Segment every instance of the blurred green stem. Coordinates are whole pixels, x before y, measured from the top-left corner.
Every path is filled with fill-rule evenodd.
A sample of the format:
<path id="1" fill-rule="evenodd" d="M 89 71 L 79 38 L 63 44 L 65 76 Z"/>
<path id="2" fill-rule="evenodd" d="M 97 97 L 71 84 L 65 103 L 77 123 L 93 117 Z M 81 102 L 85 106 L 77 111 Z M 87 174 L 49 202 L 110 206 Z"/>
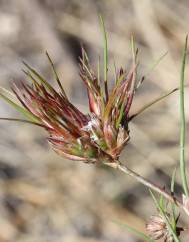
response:
<path id="1" fill-rule="evenodd" d="M 188 186 L 186 173 L 185 158 L 185 117 L 184 98 L 184 88 L 185 70 L 186 58 L 187 52 L 187 48 L 188 36 L 186 36 L 185 46 L 183 51 L 183 55 L 181 68 L 180 85 L 180 171 L 183 189 L 185 194 L 189 200 L 189 190 Z"/>

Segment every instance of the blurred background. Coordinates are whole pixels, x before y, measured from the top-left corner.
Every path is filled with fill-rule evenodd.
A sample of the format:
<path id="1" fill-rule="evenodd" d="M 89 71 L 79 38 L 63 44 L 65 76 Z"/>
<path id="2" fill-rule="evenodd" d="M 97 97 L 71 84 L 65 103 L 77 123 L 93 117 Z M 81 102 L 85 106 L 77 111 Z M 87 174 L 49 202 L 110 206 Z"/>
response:
<path id="1" fill-rule="evenodd" d="M 53 59 L 66 91 L 73 102 L 85 112 L 87 112 L 87 96 L 78 74 L 78 60 L 81 44 L 85 46 L 90 58 L 92 66 L 96 68 L 98 57 L 102 52 L 102 36 L 100 30 L 98 16 L 100 12 L 104 17 L 108 33 L 109 47 L 109 80 L 113 80 L 113 66 L 115 61 L 117 67 L 122 66 L 128 69 L 131 58 L 130 39 L 133 34 L 139 48 L 139 77 L 147 73 L 146 79 L 137 93 L 132 110 L 134 112 L 149 101 L 169 90 L 178 86 L 179 82 L 179 72 L 181 61 L 181 54 L 188 28 L 189 16 L 189 2 L 185 0 L 85 0 L 0 0 L 0 85 L 8 89 L 11 82 L 25 79 L 22 70 L 22 60 L 26 61 L 42 73 L 52 83 L 56 86 L 45 54 L 47 49 Z M 113 170 L 63 159 L 52 151 L 46 141 L 47 134 L 39 128 L 20 123 L 0 121 L 0 242 L 125 242 L 141 242 L 142 240 L 131 234 L 120 224 L 125 223 L 141 231 L 145 231 L 145 223 L 152 214 L 156 214 L 156 210 L 151 198 L 147 189 L 137 183 L 133 179 Z M 130 124 L 131 141 L 124 151 L 122 159 L 131 168 L 145 177 L 169 188 L 170 184 L 170 177 L 174 168 L 178 165 L 179 149 L 179 95 L 175 93 L 139 116 Z M 1 100 L 0 105 L 0 117 L 21 117 L 10 107 Z M 154 70 L 149 73 L 150 67 L 165 52 L 169 52 Z M 187 129 L 189 118 L 189 92 L 186 88 L 186 109 Z M 180 223 L 186 227 L 189 222 L 188 218 L 181 216 Z M 177 194 L 181 194 L 180 182 L 178 173 L 176 187 Z M 189 241 L 188 231 L 182 235 L 182 241 Z M 187 135 L 186 159 L 189 159 L 189 144 Z M 186 69 L 186 82 L 188 83 L 189 73 Z"/>

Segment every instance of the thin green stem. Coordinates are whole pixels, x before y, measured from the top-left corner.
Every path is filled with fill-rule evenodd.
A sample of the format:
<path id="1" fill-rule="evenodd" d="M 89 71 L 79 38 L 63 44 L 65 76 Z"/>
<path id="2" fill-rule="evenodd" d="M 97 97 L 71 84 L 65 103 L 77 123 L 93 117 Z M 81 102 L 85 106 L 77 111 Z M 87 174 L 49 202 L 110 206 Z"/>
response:
<path id="1" fill-rule="evenodd" d="M 100 19 L 101 25 L 103 36 L 103 43 L 104 47 L 103 45 L 104 53 L 103 52 L 104 60 L 104 86 L 105 90 L 106 102 L 108 99 L 108 87 L 107 80 L 108 64 L 108 46 L 107 35 L 106 33 L 104 21 L 102 16 L 100 14 Z"/>
<path id="2" fill-rule="evenodd" d="M 172 203 L 173 203 L 179 207 L 183 209 L 184 209 L 183 206 L 182 201 L 181 203 L 178 199 L 167 192 L 166 193 L 165 189 L 154 183 L 148 180 L 137 173 L 133 171 L 126 166 L 122 164 L 118 161 L 114 161 L 116 162 L 106 163 L 104 164 L 119 170 L 128 175 L 132 177 L 140 183 L 144 185 L 150 189 L 160 194 L 165 198 Z"/>
<path id="3" fill-rule="evenodd" d="M 185 117 L 184 98 L 184 87 L 185 71 L 185 67 L 186 61 L 188 36 L 186 36 L 185 46 L 183 51 L 183 55 L 181 68 L 180 79 L 180 172 L 182 183 L 183 188 L 184 192 L 188 199 L 189 199 L 189 190 L 188 185 L 186 172 L 185 157 Z"/>
<path id="4" fill-rule="evenodd" d="M 145 111 L 153 105 L 157 103 L 170 95 L 175 92 L 179 90 L 179 87 L 177 87 L 169 91 L 157 98 L 156 98 L 149 103 L 138 110 L 137 112 L 130 116 L 129 121 L 130 121 L 135 118 L 135 117 L 139 115 Z M 186 87 L 188 87 L 188 85 L 183 86 Z"/>

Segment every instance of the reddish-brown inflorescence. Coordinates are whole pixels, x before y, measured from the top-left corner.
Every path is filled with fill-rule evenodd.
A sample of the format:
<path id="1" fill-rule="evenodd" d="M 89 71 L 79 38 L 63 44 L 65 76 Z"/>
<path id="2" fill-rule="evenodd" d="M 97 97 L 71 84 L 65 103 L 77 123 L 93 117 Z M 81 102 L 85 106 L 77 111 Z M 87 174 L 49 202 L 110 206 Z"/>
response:
<path id="1" fill-rule="evenodd" d="M 105 90 L 103 83 L 99 76 L 94 74 L 89 64 L 88 57 L 83 49 L 83 55 L 80 61 L 80 75 L 86 86 L 88 94 L 90 113 L 85 115 L 73 105 L 67 97 L 56 72 L 53 63 L 47 53 L 47 55 L 53 69 L 57 81 L 61 91 L 56 91 L 43 77 L 28 65 L 24 63 L 27 69 L 24 71 L 27 76 L 32 82 L 32 86 L 22 82 L 18 85 L 14 84 L 12 90 L 22 105 L 24 109 L 35 121 L 38 124 L 47 130 L 49 134 L 48 141 L 57 153 L 73 160 L 81 160 L 87 162 L 115 162 L 118 158 L 123 148 L 129 140 L 129 130 L 128 126 L 129 116 L 129 112 L 135 90 L 136 70 L 136 66 L 134 61 L 130 72 L 127 73 L 121 68 L 116 75 L 115 85 L 111 91 Z M 1 97 L 9 101 L 9 99 L 1 94 Z"/>
<path id="2" fill-rule="evenodd" d="M 89 105 L 91 113 L 90 116 L 90 120 L 87 125 L 82 128 L 89 132 L 91 140 L 94 144 L 106 153 L 111 156 L 112 159 L 116 160 L 119 156 L 122 150 L 129 139 L 129 130 L 128 126 L 129 118 L 129 113 L 136 87 L 136 65 L 134 60 L 131 70 L 127 73 L 121 67 L 116 76 L 115 85 L 111 91 L 105 94 L 105 87 L 104 91 L 101 85 L 102 81 L 95 75 L 90 66 L 85 52 L 83 50 L 83 57 L 81 60 L 81 68 L 80 75 L 87 87 L 89 101 Z"/>

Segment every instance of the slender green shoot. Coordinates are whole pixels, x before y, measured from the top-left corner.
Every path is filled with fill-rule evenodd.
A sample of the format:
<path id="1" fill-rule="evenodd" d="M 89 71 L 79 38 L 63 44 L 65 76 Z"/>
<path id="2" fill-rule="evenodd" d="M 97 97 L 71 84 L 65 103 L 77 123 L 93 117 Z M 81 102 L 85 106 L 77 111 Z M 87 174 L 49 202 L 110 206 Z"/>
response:
<path id="1" fill-rule="evenodd" d="M 136 88 L 137 89 L 138 89 L 145 79 L 157 66 L 168 53 L 169 52 L 166 52 L 164 53 L 157 59 L 149 66 L 147 71 L 146 72 L 141 78 L 138 82 Z"/>
<path id="2" fill-rule="evenodd" d="M 29 120 L 14 118 L 0 118 L 0 120 L 4 121 L 2 120 L 7 121 L 11 121 L 25 123 L 30 124 L 41 127 L 45 127 L 46 129 L 46 126 L 37 122 L 34 122 Z"/>
<path id="3" fill-rule="evenodd" d="M 180 241 L 176 233 L 176 232 L 169 221 L 169 219 L 164 210 L 160 205 L 155 197 L 155 196 L 151 190 L 149 190 L 156 206 L 161 214 L 162 218 L 163 217 L 168 229 L 170 234 L 172 234 L 173 237 L 175 242 L 180 242 Z"/>
<path id="4" fill-rule="evenodd" d="M 132 35 L 131 40 L 131 47 L 133 58 L 134 63 L 136 63 L 136 54 L 137 52 L 134 38 Z"/>
<path id="5" fill-rule="evenodd" d="M 132 115 L 131 115 L 129 119 L 130 121 L 142 113 L 155 104 L 167 97 L 173 93 L 179 90 L 179 87 L 178 87 L 176 88 L 175 88 L 169 91 L 157 98 L 156 98 L 150 102 L 146 105 L 144 106 L 135 113 Z M 185 85 L 185 87 L 188 87 L 188 85 Z"/>
<path id="6" fill-rule="evenodd" d="M 24 108 L 23 108 L 17 104 L 5 95 L 0 92 L 0 98 L 1 98 L 7 103 L 10 105 L 16 110 L 20 113 L 24 115 L 25 117 L 34 122 L 39 122 L 39 119 L 34 115 L 29 112 L 29 111 Z"/>
<path id="7" fill-rule="evenodd" d="M 98 57 L 97 70 L 97 78 L 98 84 L 100 87 L 100 56 Z"/>
<path id="8" fill-rule="evenodd" d="M 163 59 L 168 53 L 168 51 L 164 53 L 156 60 L 149 66 L 148 70 L 144 76 L 146 77 L 147 76 L 152 72 Z"/>
<path id="9" fill-rule="evenodd" d="M 54 88 L 44 79 L 41 75 L 30 66 L 25 62 L 23 60 L 23 64 L 25 65 L 29 72 L 31 72 L 31 75 L 35 76 L 38 80 L 39 79 L 40 82 L 45 85 L 47 89 L 53 93 L 55 92 Z"/>
<path id="10" fill-rule="evenodd" d="M 173 171 L 173 172 L 171 180 L 171 192 L 174 197 L 175 184 L 176 174 L 176 167 Z M 177 223 L 176 219 L 177 221 L 176 211 L 176 207 L 174 203 L 171 203 L 172 212 L 173 218 L 173 225 L 175 230 L 176 228 L 176 221 Z"/>
<path id="11" fill-rule="evenodd" d="M 165 210 L 166 209 L 165 200 L 163 196 L 161 195 L 163 194 L 160 195 L 159 204 L 162 208 L 163 209 Z"/>
<path id="12" fill-rule="evenodd" d="M 113 63 L 114 75 L 114 82 L 116 86 L 117 83 L 117 70 L 115 61 L 115 59 Z"/>
<path id="13" fill-rule="evenodd" d="M 127 224 L 117 221 L 112 221 L 118 225 L 122 226 L 122 227 L 127 229 L 127 231 L 133 234 L 139 238 L 140 239 L 144 240 L 148 242 L 156 242 L 153 240 L 148 236 L 132 227 Z"/>
<path id="14" fill-rule="evenodd" d="M 58 75 L 55 68 L 54 64 L 48 52 L 46 50 L 46 55 L 49 61 L 51 66 L 56 80 L 58 84 L 60 89 L 65 97 L 67 97 L 64 89 L 62 85 Z"/>
<path id="15" fill-rule="evenodd" d="M 118 129 L 124 114 L 125 100 L 127 100 L 127 96 L 125 96 L 125 97 L 120 108 L 120 112 L 118 118 L 116 122 L 116 129 Z"/>
<path id="16" fill-rule="evenodd" d="M 100 16 L 100 21 L 103 37 L 103 44 L 104 54 L 103 52 L 104 60 L 104 84 L 105 90 L 106 102 L 108 99 L 108 87 L 107 80 L 108 64 L 108 48 L 107 35 L 104 22 L 103 18 L 100 14 L 99 18 Z"/>
<path id="17" fill-rule="evenodd" d="M 184 88 L 185 72 L 186 58 L 187 54 L 188 36 L 186 36 L 185 44 L 183 52 L 181 68 L 180 75 L 180 173 L 182 182 L 182 186 L 185 194 L 188 199 L 189 199 L 189 190 L 188 185 L 186 172 L 185 157 L 185 117 L 184 98 Z"/>

